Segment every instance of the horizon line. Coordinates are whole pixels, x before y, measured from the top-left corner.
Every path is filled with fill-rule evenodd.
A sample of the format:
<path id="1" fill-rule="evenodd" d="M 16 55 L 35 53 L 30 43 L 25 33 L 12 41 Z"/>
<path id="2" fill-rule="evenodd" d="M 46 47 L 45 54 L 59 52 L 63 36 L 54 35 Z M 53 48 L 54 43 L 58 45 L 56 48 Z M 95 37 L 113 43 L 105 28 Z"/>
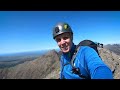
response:
<path id="1" fill-rule="evenodd" d="M 0 55 L 11 54 L 23 53 L 32 52 L 42 51 L 46 51 L 53 50 L 54 48 L 51 49 L 44 49 L 38 50 L 34 50 L 22 51 L 14 52 L 10 52 L 0 53 Z M 56 50 L 60 48 L 55 48 L 55 51 Z"/>

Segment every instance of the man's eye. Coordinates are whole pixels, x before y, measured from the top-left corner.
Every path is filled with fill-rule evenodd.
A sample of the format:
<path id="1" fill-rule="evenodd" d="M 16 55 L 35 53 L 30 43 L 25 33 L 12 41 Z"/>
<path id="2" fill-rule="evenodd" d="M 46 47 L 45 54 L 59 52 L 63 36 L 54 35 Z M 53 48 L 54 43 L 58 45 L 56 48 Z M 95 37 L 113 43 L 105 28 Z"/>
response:
<path id="1" fill-rule="evenodd" d="M 68 39 L 68 37 L 63 37 L 64 40 Z"/>
<path id="2" fill-rule="evenodd" d="M 58 38 L 58 39 L 55 40 L 58 42 L 60 42 L 62 40 Z"/>

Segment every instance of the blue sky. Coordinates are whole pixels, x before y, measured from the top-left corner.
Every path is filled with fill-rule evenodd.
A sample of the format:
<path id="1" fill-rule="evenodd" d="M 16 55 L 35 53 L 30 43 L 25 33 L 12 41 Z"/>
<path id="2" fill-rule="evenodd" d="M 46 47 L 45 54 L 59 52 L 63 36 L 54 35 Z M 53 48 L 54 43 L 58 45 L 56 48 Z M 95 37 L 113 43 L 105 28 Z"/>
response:
<path id="1" fill-rule="evenodd" d="M 0 54 L 5 53 L 21 52 L 26 51 L 32 51 L 48 49 L 54 49 L 58 48 L 57 43 L 53 40 L 52 35 L 52 30 L 55 24 L 59 22 L 68 22 L 71 27 L 74 33 L 74 37 L 73 39 L 75 44 L 78 44 L 81 40 L 88 39 L 105 44 L 107 44 L 120 43 L 120 11 L 0 11 Z"/>

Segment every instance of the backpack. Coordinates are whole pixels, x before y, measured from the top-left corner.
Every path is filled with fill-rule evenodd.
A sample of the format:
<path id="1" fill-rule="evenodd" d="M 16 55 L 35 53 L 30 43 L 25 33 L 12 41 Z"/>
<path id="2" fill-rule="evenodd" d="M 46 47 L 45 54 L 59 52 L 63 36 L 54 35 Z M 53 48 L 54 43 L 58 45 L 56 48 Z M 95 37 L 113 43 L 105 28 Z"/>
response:
<path id="1" fill-rule="evenodd" d="M 90 79 L 90 77 L 87 77 L 83 75 L 82 74 L 80 71 L 80 69 L 75 67 L 74 65 L 74 61 L 77 54 L 77 52 L 80 48 L 80 46 L 88 46 L 94 49 L 98 54 L 99 55 L 99 53 L 97 47 L 97 43 L 94 42 L 90 40 L 85 40 L 81 41 L 77 46 L 76 44 L 76 48 L 73 55 L 71 60 L 72 70 L 73 73 L 79 75 L 79 77 L 86 79 Z M 100 57 L 101 56 L 99 56 L 99 57 Z"/>

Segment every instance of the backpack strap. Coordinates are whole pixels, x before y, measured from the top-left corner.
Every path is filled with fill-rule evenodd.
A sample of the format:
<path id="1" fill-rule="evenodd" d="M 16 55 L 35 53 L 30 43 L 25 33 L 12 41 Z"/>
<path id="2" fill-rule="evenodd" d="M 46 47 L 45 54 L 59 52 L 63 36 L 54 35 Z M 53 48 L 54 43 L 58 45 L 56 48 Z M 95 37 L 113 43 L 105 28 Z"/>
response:
<path id="1" fill-rule="evenodd" d="M 78 52 L 79 48 L 80 50 L 80 45 L 79 45 L 77 46 L 76 47 L 76 48 L 74 52 L 71 60 L 72 72 L 73 73 L 79 75 L 79 77 L 80 77 L 84 79 L 89 79 L 89 78 L 83 75 L 82 74 L 79 68 L 76 68 L 74 65 L 74 61 Z"/>
<path id="2" fill-rule="evenodd" d="M 76 46 L 76 47 L 72 56 L 71 63 L 72 67 L 75 68 L 74 63 L 74 61 L 76 57 L 77 53 L 80 48 L 80 46 Z"/>

